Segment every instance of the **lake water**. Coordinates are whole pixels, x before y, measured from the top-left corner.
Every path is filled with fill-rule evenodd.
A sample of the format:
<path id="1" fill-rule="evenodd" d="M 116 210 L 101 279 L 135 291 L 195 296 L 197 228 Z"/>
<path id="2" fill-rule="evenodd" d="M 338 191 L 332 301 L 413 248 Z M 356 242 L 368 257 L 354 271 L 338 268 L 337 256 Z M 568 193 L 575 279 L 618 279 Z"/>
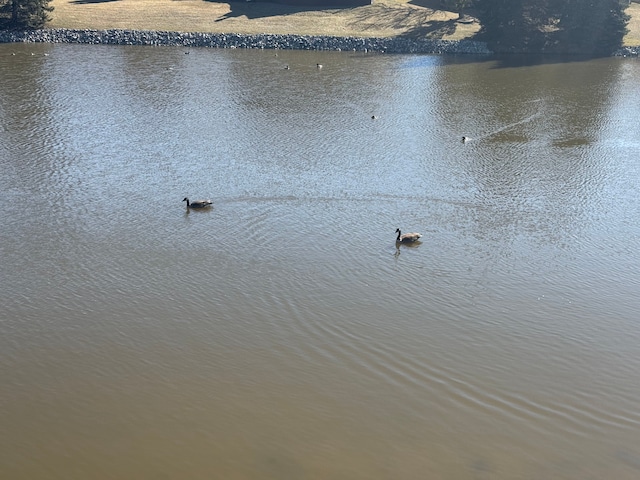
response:
<path id="1" fill-rule="evenodd" d="M 640 472 L 640 62 L 636 59 L 575 60 L 467 57 L 31 44 L 0 45 L 0 477 L 8 479 L 261 479 L 407 479 L 638 479 Z M 396 247 L 395 228 L 423 233 L 422 244 Z M 208 211 L 186 211 L 182 198 L 210 197 L 215 205 Z"/>

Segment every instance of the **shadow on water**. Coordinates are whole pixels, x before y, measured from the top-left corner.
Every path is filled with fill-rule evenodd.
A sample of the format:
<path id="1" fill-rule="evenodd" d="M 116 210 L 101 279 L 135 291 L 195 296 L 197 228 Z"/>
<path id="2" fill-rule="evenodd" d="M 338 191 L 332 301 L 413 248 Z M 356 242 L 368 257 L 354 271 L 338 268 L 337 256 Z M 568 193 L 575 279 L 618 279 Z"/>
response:
<path id="1" fill-rule="evenodd" d="M 603 57 L 602 56 L 588 55 L 551 54 L 550 54 L 500 54 L 492 57 L 495 64 L 492 68 L 511 68 L 534 67 L 543 65 L 577 63 L 583 63 Z"/>
<path id="2" fill-rule="evenodd" d="M 469 55 L 465 54 L 453 55 L 445 55 L 443 58 L 448 65 L 459 65 L 491 63 L 490 69 L 514 69 L 532 67 L 536 67 L 546 65 L 569 64 L 571 63 L 580 64 L 606 57 L 591 55 L 550 54 L 518 53 L 509 54 L 503 53 L 496 54 L 481 55 Z M 414 38 L 407 34 L 406 38 Z"/>

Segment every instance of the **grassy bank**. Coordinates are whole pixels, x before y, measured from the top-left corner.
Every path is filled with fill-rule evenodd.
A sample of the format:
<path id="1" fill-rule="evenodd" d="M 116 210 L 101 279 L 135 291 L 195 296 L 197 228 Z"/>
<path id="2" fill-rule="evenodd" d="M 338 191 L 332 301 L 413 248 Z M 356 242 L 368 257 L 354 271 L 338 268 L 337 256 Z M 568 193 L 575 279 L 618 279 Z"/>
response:
<path id="1" fill-rule="evenodd" d="M 55 9 L 48 27 L 76 29 L 122 29 L 225 33 L 258 34 L 262 33 L 372 37 L 387 37 L 403 35 L 451 40 L 469 38 L 481 28 L 477 22 L 467 23 L 459 22 L 457 13 L 438 10 L 439 0 L 374 0 L 373 4 L 355 8 L 333 9 L 313 9 L 266 3 L 242 2 L 227 3 L 198 0 L 54 0 L 50 3 Z M 625 37 L 625 45 L 632 46 L 640 45 L 640 4 L 632 3 L 628 10 L 632 18 L 629 24 L 630 33 Z"/>
<path id="2" fill-rule="evenodd" d="M 263 33 L 286 34 L 372 37 L 387 37 L 401 35 L 412 35 L 454 40 L 469 37 L 479 29 L 479 24 L 457 23 L 458 13 L 437 10 L 438 0 L 418 0 L 418 4 L 404 0 L 376 0 L 374 4 L 361 7 L 338 9 L 313 9 L 266 3 L 242 2 L 227 3 L 198 0 L 119 0 L 115 1 L 85 0 L 54 0 L 50 3 L 55 9 L 48 27 L 78 29 L 126 29 L 224 33 L 259 34 Z"/>

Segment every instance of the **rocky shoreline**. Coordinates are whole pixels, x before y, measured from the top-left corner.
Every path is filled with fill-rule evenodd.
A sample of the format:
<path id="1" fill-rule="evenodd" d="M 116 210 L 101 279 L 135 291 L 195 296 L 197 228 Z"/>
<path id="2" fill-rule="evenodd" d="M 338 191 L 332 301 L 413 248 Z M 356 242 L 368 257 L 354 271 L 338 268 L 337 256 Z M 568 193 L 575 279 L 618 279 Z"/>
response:
<path id="1" fill-rule="evenodd" d="M 421 39 L 402 37 L 375 38 L 361 37 L 310 36 L 302 35 L 262 34 L 257 35 L 213 33 L 155 31 L 123 30 L 119 29 L 105 30 L 42 29 L 30 31 L 0 31 L 0 43 L 22 42 L 27 43 L 64 43 L 124 45 L 172 46 L 189 47 L 309 50 L 378 52 L 382 53 L 457 54 L 487 55 L 492 53 L 484 42 L 465 40 L 454 41 Z M 640 55 L 640 47 L 623 47 L 612 55 L 627 57 Z"/>
<path id="2" fill-rule="evenodd" d="M 318 36 L 269 34 L 252 35 L 211 33 L 195 33 L 158 31 L 43 29 L 30 31 L 8 31 L 0 32 L 0 43 L 22 42 L 99 44 L 114 45 L 136 45 L 229 48 L 276 49 L 344 51 L 355 51 L 389 53 L 458 54 L 491 54 L 485 43 L 467 40 L 455 41 L 412 39 L 404 37 L 378 38 Z"/>
<path id="3" fill-rule="evenodd" d="M 615 56 L 630 57 L 628 56 L 638 57 L 640 54 L 640 46 L 635 46 L 637 47 L 623 47 L 615 52 L 614 53 L 613 55 Z"/>

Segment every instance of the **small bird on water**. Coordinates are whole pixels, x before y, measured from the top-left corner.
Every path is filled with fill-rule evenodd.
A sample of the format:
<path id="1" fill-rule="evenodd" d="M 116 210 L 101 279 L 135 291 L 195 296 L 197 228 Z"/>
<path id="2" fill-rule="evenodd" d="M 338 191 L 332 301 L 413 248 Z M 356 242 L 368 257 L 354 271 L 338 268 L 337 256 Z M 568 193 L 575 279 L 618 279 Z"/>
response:
<path id="1" fill-rule="evenodd" d="M 414 243 L 418 241 L 422 236 L 422 234 L 413 232 L 411 233 L 402 234 L 400 228 L 396 229 L 396 233 L 398 234 L 396 240 L 397 243 Z"/>
<path id="2" fill-rule="evenodd" d="M 191 201 L 186 197 L 182 200 L 187 203 L 187 208 L 200 209 L 204 208 L 209 207 L 212 205 L 212 201 L 207 199 L 198 200 L 189 202 Z"/>

